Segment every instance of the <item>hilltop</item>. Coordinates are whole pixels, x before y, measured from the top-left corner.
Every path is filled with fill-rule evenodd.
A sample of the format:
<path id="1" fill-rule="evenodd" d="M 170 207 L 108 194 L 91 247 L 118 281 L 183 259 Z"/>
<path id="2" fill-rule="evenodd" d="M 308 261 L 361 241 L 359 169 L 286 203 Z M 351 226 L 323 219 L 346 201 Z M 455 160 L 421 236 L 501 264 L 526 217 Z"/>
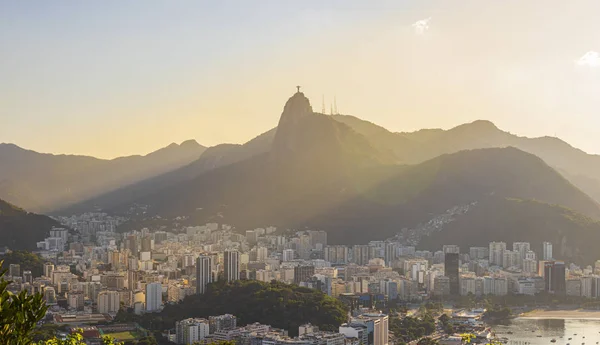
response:
<path id="1" fill-rule="evenodd" d="M 5 246 L 13 250 L 36 250 L 36 242 L 41 241 L 48 236 L 51 228 L 55 226 L 60 226 L 60 224 L 47 216 L 30 213 L 3 200 L 0 200 L 0 248 Z"/>

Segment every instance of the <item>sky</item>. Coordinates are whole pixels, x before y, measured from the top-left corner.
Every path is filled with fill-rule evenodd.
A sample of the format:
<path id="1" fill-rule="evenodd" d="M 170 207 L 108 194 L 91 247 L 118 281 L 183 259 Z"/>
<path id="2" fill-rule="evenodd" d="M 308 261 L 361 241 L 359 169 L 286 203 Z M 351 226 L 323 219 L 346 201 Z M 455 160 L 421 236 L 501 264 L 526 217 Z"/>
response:
<path id="1" fill-rule="evenodd" d="M 172 143 L 192 139 L 208 146 L 224 143 L 242 143 L 276 126 L 285 102 L 300 84 L 317 112 L 321 110 L 323 98 L 328 112 L 335 96 L 339 113 L 354 115 L 395 131 L 411 131 L 423 128 L 449 128 L 479 119 L 488 119 L 502 129 L 521 136 L 556 136 L 589 153 L 600 153 L 600 23 L 600 1 L 426 0 L 364 0 L 158 1 L 152 0 L 30 1 L 0 0 L 0 140 L 41 152 L 91 155 L 104 158 L 147 153 Z"/>

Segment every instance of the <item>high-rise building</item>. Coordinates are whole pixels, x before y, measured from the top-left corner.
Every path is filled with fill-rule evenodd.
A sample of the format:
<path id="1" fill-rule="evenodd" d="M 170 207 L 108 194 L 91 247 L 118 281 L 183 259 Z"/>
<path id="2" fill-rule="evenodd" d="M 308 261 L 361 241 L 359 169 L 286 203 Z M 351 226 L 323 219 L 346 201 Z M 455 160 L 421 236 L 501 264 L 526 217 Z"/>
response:
<path id="1" fill-rule="evenodd" d="M 294 267 L 294 283 L 296 284 L 300 284 L 300 283 L 305 281 L 310 278 L 315 274 L 315 267 L 310 265 L 306 266 L 298 266 Z"/>
<path id="2" fill-rule="evenodd" d="M 143 236 L 141 242 L 141 251 L 144 252 L 150 252 L 152 249 L 154 240 L 152 238 L 150 234 L 146 234 L 148 235 Z"/>
<path id="3" fill-rule="evenodd" d="M 256 248 L 257 261 L 261 262 L 265 262 L 267 260 L 268 256 L 268 249 L 265 247 L 261 246 Z"/>
<path id="4" fill-rule="evenodd" d="M 127 270 L 127 285 L 128 289 L 133 291 L 138 289 L 138 284 L 141 278 L 141 272 L 133 270 L 129 270 L 128 272 Z"/>
<path id="5" fill-rule="evenodd" d="M 246 233 L 246 241 L 250 244 L 255 244 L 257 243 L 258 235 L 254 230 L 247 230 Z"/>
<path id="6" fill-rule="evenodd" d="M 44 299 L 46 303 L 46 305 L 55 305 L 57 304 L 56 293 L 55 289 L 52 287 L 45 287 L 44 290 Z"/>
<path id="7" fill-rule="evenodd" d="M 506 268 L 519 266 L 519 262 L 520 254 L 518 251 L 515 251 L 505 250 L 503 256 L 503 261 L 502 267 Z"/>
<path id="8" fill-rule="evenodd" d="M 489 247 L 489 264 L 493 266 L 502 266 L 503 264 L 504 255 L 504 251 L 506 251 L 506 243 L 504 242 L 490 242 Z"/>
<path id="9" fill-rule="evenodd" d="M 46 262 L 44 265 L 44 276 L 50 278 L 52 278 L 52 274 L 54 270 L 54 264 L 50 263 L 51 262 Z"/>
<path id="10" fill-rule="evenodd" d="M 33 283 L 33 279 L 32 272 L 30 271 L 24 271 L 23 274 L 23 282 L 26 283 L 32 284 Z"/>
<path id="11" fill-rule="evenodd" d="M 593 294 L 594 277 L 590 276 L 583 276 L 585 277 L 581 277 L 581 291 L 580 296 L 590 298 L 594 297 Z"/>
<path id="12" fill-rule="evenodd" d="M 166 241 L 168 236 L 167 237 L 167 233 L 164 231 L 158 231 L 154 233 L 154 240 L 156 245 L 160 244 Z"/>
<path id="13" fill-rule="evenodd" d="M 575 296 L 580 297 L 581 295 L 582 285 L 581 278 L 577 277 L 578 278 L 571 278 L 566 280 L 565 285 L 565 294 L 568 296 Z"/>
<path id="14" fill-rule="evenodd" d="M 553 246 L 551 242 L 543 242 L 543 260 L 552 260 L 553 258 Z"/>
<path id="15" fill-rule="evenodd" d="M 544 275 L 546 290 L 548 292 L 564 295 L 566 292 L 566 272 L 565 263 L 560 261 L 549 261 L 544 263 Z"/>
<path id="16" fill-rule="evenodd" d="M 459 278 L 459 254 L 455 253 L 446 253 L 445 256 L 444 269 L 445 267 L 445 276 L 449 277 L 450 287 L 450 295 L 457 295 L 460 293 Z"/>
<path id="17" fill-rule="evenodd" d="M 18 264 L 10 264 L 9 267 L 9 276 L 14 277 L 19 277 L 21 276 L 20 269 L 20 265 Z"/>
<path id="18" fill-rule="evenodd" d="M 210 334 L 214 334 L 216 332 L 224 330 L 228 330 L 233 329 L 237 327 L 237 320 L 236 316 L 229 314 L 223 314 L 225 315 L 214 316 L 210 316 L 209 318 Z"/>
<path id="19" fill-rule="evenodd" d="M 118 312 L 120 307 L 120 296 L 118 291 L 101 291 L 98 295 L 97 300 L 97 304 L 98 312 L 102 314 L 114 314 Z"/>
<path id="20" fill-rule="evenodd" d="M 488 258 L 489 256 L 489 248 L 483 247 L 471 247 L 469 251 L 470 257 L 471 259 L 475 260 Z"/>
<path id="21" fill-rule="evenodd" d="M 306 260 L 310 258 L 310 254 L 313 247 L 311 244 L 311 238 L 309 234 L 303 233 L 297 237 L 296 248 L 298 256 L 302 259 Z"/>
<path id="22" fill-rule="evenodd" d="M 475 295 L 476 293 L 477 295 L 477 284 L 476 277 L 474 276 L 463 276 L 459 281 L 460 291 L 460 295 L 465 296 L 471 294 Z"/>
<path id="23" fill-rule="evenodd" d="M 207 285 L 212 282 L 212 266 L 211 257 L 207 256 L 201 256 L 196 259 L 196 294 L 202 294 L 206 292 Z"/>
<path id="24" fill-rule="evenodd" d="M 525 259 L 526 255 L 530 250 L 530 243 L 528 242 L 514 242 L 513 245 L 513 251 L 518 253 L 518 266 L 522 268 L 523 260 Z"/>
<path id="25" fill-rule="evenodd" d="M 404 273 L 407 278 L 413 281 L 419 281 L 420 283 L 424 282 L 418 280 L 424 275 L 428 268 L 428 261 L 425 259 L 410 259 L 404 261 L 403 266 Z"/>
<path id="26" fill-rule="evenodd" d="M 205 319 L 189 318 L 191 319 L 186 319 L 176 322 L 176 340 L 177 344 L 184 344 L 189 345 L 194 344 L 203 339 L 209 335 L 209 321 Z"/>
<path id="27" fill-rule="evenodd" d="M 129 235 L 126 240 L 126 246 L 129 250 L 132 256 L 137 257 L 138 257 L 138 249 L 137 236 L 134 234 L 130 235 Z"/>
<path id="28" fill-rule="evenodd" d="M 74 309 L 78 310 L 83 309 L 84 303 L 84 294 L 81 292 L 69 292 L 67 295 L 67 302 L 70 309 Z"/>
<path id="29" fill-rule="evenodd" d="M 460 247 L 457 245 L 443 245 L 442 250 L 444 253 L 445 254 L 450 253 L 454 253 L 459 254 L 460 252 Z"/>
<path id="30" fill-rule="evenodd" d="M 282 257 L 282 261 L 284 261 L 285 262 L 294 260 L 294 250 L 292 249 L 284 249 L 282 253 L 283 253 Z"/>
<path id="31" fill-rule="evenodd" d="M 397 250 L 399 246 L 398 243 L 390 242 L 392 243 L 385 243 L 384 254 L 384 256 L 385 262 L 388 267 L 391 266 L 392 262 L 397 259 Z"/>
<path id="32" fill-rule="evenodd" d="M 238 251 L 224 251 L 224 271 L 225 279 L 229 282 L 241 279 L 240 278 L 240 255 Z"/>
<path id="33" fill-rule="evenodd" d="M 600 276 L 595 276 L 592 276 L 592 297 L 596 297 L 596 298 L 600 297 Z"/>
<path id="34" fill-rule="evenodd" d="M 352 258 L 354 263 L 355 263 L 362 266 L 367 265 L 370 259 L 371 259 L 370 250 L 370 246 L 366 245 L 354 245 L 353 250 L 353 256 Z"/>
<path id="35" fill-rule="evenodd" d="M 434 295 L 437 296 L 445 296 L 450 295 L 450 279 L 446 276 L 436 276 L 434 279 L 433 287 Z"/>
<path id="36" fill-rule="evenodd" d="M 155 282 L 146 284 L 146 310 L 151 312 L 156 311 L 160 309 L 162 305 L 162 284 L 158 282 Z"/>
<path id="37" fill-rule="evenodd" d="M 371 313 L 358 316 L 351 319 L 351 324 L 360 324 L 366 326 L 369 333 L 368 338 L 369 340 L 368 345 L 389 345 L 389 319 L 388 315 L 382 314 L 369 314 Z"/>
<path id="38" fill-rule="evenodd" d="M 533 274 L 537 273 L 537 261 L 534 259 L 529 259 L 527 258 L 523 260 L 523 272 L 526 273 Z"/>
<path id="39" fill-rule="evenodd" d="M 320 244 L 323 246 L 327 245 L 327 233 L 324 231 L 308 231 L 310 238 L 310 242 L 312 247 L 314 247 L 318 244 Z"/>
<path id="40" fill-rule="evenodd" d="M 324 259 L 329 262 L 333 264 L 344 264 L 348 263 L 349 251 L 348 247 L 343 245 L 327 245 L 324 250 Z"/>

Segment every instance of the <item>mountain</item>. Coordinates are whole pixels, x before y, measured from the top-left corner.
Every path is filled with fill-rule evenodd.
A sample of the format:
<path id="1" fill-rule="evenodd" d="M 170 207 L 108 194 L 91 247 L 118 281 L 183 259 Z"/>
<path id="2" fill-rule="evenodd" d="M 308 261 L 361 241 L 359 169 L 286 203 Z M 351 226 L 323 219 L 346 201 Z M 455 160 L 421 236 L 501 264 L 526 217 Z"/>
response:
<path id="1" fill-rule="evenodd" d="M 88 199 L 92 197 L 181 167 L 197 159 L 206 148 L 191 140 L 179 144 L 173 144 L 144 156 L 130 156 L 107 160 L 85 156 L 44 154 L 24 149 L 12 144 L 0 144 L 0 159 L 3 163 L 0 167 L 0 197 L 28 209 L 40 212 L 49 212 Z"/>
<path id="2" fill-rule="evenodd" d="M 600 156 L 588 154 L 557 138 L 551 137 L 530 138 L 517 136 L 499 129 L 490 121 L 480 120 L 458 126 L 449 130 L 433 129 L 426 129 L 414 132 L 394 133 L 389 131 L 382 127 L 355 117 L 346 115 L 334 115 L 335 119 L 348 125 L 369 139 L 372 145 L 380 149 L 388 149 L 393 151 L 399 161 L 406 164 L 416 164 L 443 154 L 457 152 L 462 150 L 512 146 L 533 154 L 541 158 L 551 166 L 556 169 L 578 187 L 582 189 L 596 200 L 600 202 Z"/>
<path id="3" fill-rule="evenodd" d="M 420 247 L 428 249 L 437 250 L 444 244 L 457 243 L 460 238 L 460 246 L 465 249 L 471 246 L 477 246 L 494 241 L 504 241 L 508 243 L 518 240 L 532 243 L 532 249 L 538 253 L 542 252 L 542 241 L 548 241 L 554 244 L 553 251 L 555 257 L 568 260 L 582 265 L 590 264 L 597 259 L 595 244 L 600 240 L 600 222 L 565 207 L 529 200 L 491 197 L 483 200 L 469 210 L 467 214 L 457 217 L 455 221 L 447 224 L 442 231 L 433 233 L 421 240 Z"/>
<path id="4" fill-rule="evenodd" d="M 345 124 L 367 139 L 370 145 L 380 151 L 392 155 L 397 162 L 405 164 L 417 164 L 447 153 L 455 153 L 463 150 L 487 148 L 515 147 L 540 157 L 564 176 L 572 183 L 599 202 L 600 200 L 600 156 L 588 154 L 567 144 L 559 139 L 550 137 L 532 138 L 520 137 L 498 129 L 492 122 L 481 120 L 461 125 L 449 130 L 433 129 L 425 129 L 414 132 L 395 133 L 373 123 L 348 115 L 333 115 L 328 117 Z M 209 170 L 229 165 L 270 151 L 277 131 L 277 127 L 242 145 L 226 144 L 208 148 L 198 160 L 182 168 L 105 195 L 100 198 L 91 200 L 78 210 L 89 209 L 91 205 L 107 208 L 131 202 L 137 198 L 151 194 L 182 181 L 191 179 Z"/>
<path id="5" fill-rule="evenodd" d="M 574 213 L 600 219 L 600 209 L 597 203 L 540 158 L 513 147 L 467 150 L 441 155 L 417 164 L 397 165 L 404 148 L 381 144 L 387 134 L 370 134 L 355 126 L 350 126 L 334 117 L 312 112 L 308 99 L 301 93 L 296 93 L 286 104 L 269 150 L 239 161 L 207 170 L 192 178 L 187 178 L 134 200 L 136 204 L 148 205 L 147 216 L 175 217 L 186 216 L 190 224 L 216 220 L 232 224 L 241 230 L 261 226 L 275 225 L 281 228 L 315 228 L 328 231 L 329 243 L 356 244 L 394 236 L 404 228 L 416 228 L 455 207 L 463 205 L 475 205 L 461 217 L 462 225 L 452 237 L 454 243 L 468 242 L 472 233 L 478 231 L 477 225 L 469 223 L 471 217 L 485 219 L 485 215 L 493 213 L 493 208 L 484 207 L 489 200 L 536 200 L 541 203 L 560 205 L 547 211 L 558 213 L 566 206 Z M 519 210 L 516 226 L 541 236 L 546 231 L 544 227 L 528 218 L 526 210 Z M 416 141 L 433 142 L 446 131 L 433 130 L 412 138 L 403 136 L 406 146 Z M 468 137 L 472 127 L 468 126 L 458 129 L 465 141 L 471 143 L 476 139 Z M 575 225 L 563 222 L 563 232 L 568 235 L 570 230 L 579 233 Z M 481 122 L 477 131 L 492 130 L 488 123 Z M 125 212 L 129 205 L 122 205 L 112 210 Z M 548 236 L 556 239 L 555 228 L 549 228 Z M 515 234 L 509 236 L 514 242 L 521 239 Z M 508 207 L 505 215 L 509 220 L 512 216 Z M 233 147 L 222 147 L 225 155 Z M 366 135 L 377 136 L 381 141 L 374 140 Z M 452 151 L 461 145 L 449 145 Z M 397 134 L 390 133 L 390 138 L 396 138 Z"/>
<path id="6" fill-rule="evenodd" d="M 308 225 L 330 230 L 330 240 L 340 243 L 352 239 L 354 243 L 364 243 L 373 237 L 372 233 L 365 232 L 364 229 L 375 228 L 380 239 L 395 236 L 403 227 L 414 228 L 457 206 L 481 202 L 490 199 L 517 198 L 527 200 L 538 200 L 546 203 L 562 205 L 581 213 L 600 219 L 600 209 L 597 203 L 570 183 L 562 176 L 539 158 L 514 148 L 494 148 L 463 151 L 457 153 L 443 155 L 420 164 L 390 169 L 376 177 L 370 175 L 370 184 L 356 198 L 334 210 L 329 210 Z M 464 235 L 455 235 L 454 240 L 460 244 L 467 238 L 469 231 L 480 231 L 465 224 Z M 468 212 L 464 220 L 467 224 L 470 216 Z M 493 209 L 485 209 L 491 213 Z"/>
<path id="7" fill-rule="evenodd" d="M 258 155 L 269 152 L 276 130 L 274 129 L 262 134 L 242 145 L 236 144 L 222 144 L 207 148 L 198 159 L 182 167 L 154 177 L 149 178 L 89 199 L 56 212 L 63 214 L 71 214 L 82 213 L 95 208 L 107 209 L 123 205 L 129 205 L 137 200 L 179 183 L 190 180 L 205 172 L 245 160 Z"/>
<path id="8" fill-rule="evenodd" d="M 49 234 L 49 230 L 54 226 L 61 226 L 58 222 L 46 216 L 29 213 L 3 200 L 0 200 L 0 247 L 7 247 L 13 250 L 36 250 L 36 242 L 43 240 Z"/>
<path id="9" fill-rule="evenodd" d="M 150 213 L 173 216 L 194 214 L 211 215 L 219 213 L 222 208 L 229 209 L 227 213 L 249 222 L 258 222 L 273 217 L 284 220 L 308 217 L 346 196 L 343 190 L 353 175 L 363 168 L 394 162 L 392 157 L 371 147 L 367 140 L 347 126 L 324 115 L 312 112 L 307 98 L 301 93 L 296 93 L 287 103 L 282 114 L 282 119 L 269 152 L 256 155 L 248 159 L 210 170 L 192 179 L 177 183 L 154 194 L 136 200 L 136 204 L 147 204 L 151 206 Z M 314 199 L 308 206 L 303 203 L 309 197 Z"/>
<path id="10" fill-rule="evenodd" d="M 206 172 L 213 170 L 224 167 L 253 158 L 269 155 L 268 164 L 279 165 L 272 173 L 280 173 L 285 176 L 299 175 L 300 171 L 317 163 L 322 175 L 326 166 L 331 166 L 337 169 L 346 169 L 347 165 L 364 164 L 369 165 L 378 162 L 396 162 L 392 154 L 379 152 L 373 149 L 363 136 L 359 135 L 347 126 L 334 121 L 332 117 L 313 112 L 309 102 L 303 93 L 297 93 L 286 104 L 278 127 L 264 133 L 242 145 L 224 144 L 209 148 L 195 161 L 181 168 L 153 178 L 148 179 L 92 199 L 74 207 L 62 211 L 66 213 L 77 213 L 94 207 L 107 208 L 129 205 L 134 202 L 139 203 L 145 197 L 171 187 L 176 188 L 176 184 L 190 183 L 196 177 Z M 286 162 L 288 156 L 294 156 L 294 166 L 292 169 Z M 310 153 L 310 157 L 301 157 L 304 151 Z M 177 198 L 173 197 L 169 202 L 178 203 Z M 332 161 L 332 157 L 338 160 L 346 160 L 346 162 Z M 282 169 L 294 170 L 283 174 Z M 197 193 L 204 193 L 202 189 L 197 189 Z M 375 158 L 369 163 L 370 156 Z M 368 148 L 365 152 L 360 152 L 364 148 Z M 305 165 L 302 161 L 309 159 Z"/>

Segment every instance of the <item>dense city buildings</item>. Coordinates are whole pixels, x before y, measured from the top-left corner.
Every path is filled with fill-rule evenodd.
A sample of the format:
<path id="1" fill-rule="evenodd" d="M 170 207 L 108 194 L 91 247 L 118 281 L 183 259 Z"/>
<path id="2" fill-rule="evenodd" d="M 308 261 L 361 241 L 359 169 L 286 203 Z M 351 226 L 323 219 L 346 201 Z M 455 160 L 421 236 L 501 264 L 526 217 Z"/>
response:
<path id="1" fill-rule="evenodd" d="M 256 280 L 264 282 L 279 281 L 319 290 L 335 298 L 360 301 L 362 305 L 379 302 L 418 303 L 432 298 L 451 299 L 458 295 L 501 296 L 512 294 L 534 295 L 541 292 L 600 299 L 600 260 L 587 267 L 581 267 L 554 259 L 550 242 L 493 242 L 464 249 L 455 244 L 448 244 L 430 252 L 396 237 L 356 245 L 328 244 L 326 233 L 319 231 L 279 231 L 273 227 L 252 229 L 239 234 L 230 225 L 214 223 L 155 231 L 148 229 L 117 233 L 114 226 L 125 220 L 102 214 L 87 214 L 79 217 L 59 218 L 65 227 L 75 226 L 72 234 L 60 228 L 54 230 L 51 239 L 65 245 L 63 250 L 41 248 L 39 253 L 46 261 L 39 273 L 24 269 L 16 264 L 9 265 L 7 273 L 13 281 L 8 288 L 15 291 L 24 290 L 42 293 L 51 313 L 63 321 L 73 317 L 93 320 L 101 314 L 110 319 L 123 307 L 137 314 L 160 312 L 166 304 L 183 302 L 187 296 L 206 293 L 208 285 L 216 281 Z M 177 324 L 173 342 L 184 344 L 251 337 L 255 334 L 276 344 L 312 344 L 316 342 L 335 344 L 352 339 L 369 339 L 372 344 L 386 345 L 387 341 L 380 330 L 387 328 L 387 319 L 373 310 L 366 311 L 356 307 L 338 333 L 319 332 L 318 325 L 306 325 L 301 336 L 293 339 L 266 326 L 239 326 L 234 315 L 218 315 L 205 319 L 182 319 Z"/>
<path id="2" fill-rule="evenodd" d="M 205 319 L 201 319 L 189 318 L 176 322 L 176 344 L 184 344 L 188 345 L 195 344 L 199 341 L 206 338 L 210 334 L 209 329 L 209 322 Z"/>

